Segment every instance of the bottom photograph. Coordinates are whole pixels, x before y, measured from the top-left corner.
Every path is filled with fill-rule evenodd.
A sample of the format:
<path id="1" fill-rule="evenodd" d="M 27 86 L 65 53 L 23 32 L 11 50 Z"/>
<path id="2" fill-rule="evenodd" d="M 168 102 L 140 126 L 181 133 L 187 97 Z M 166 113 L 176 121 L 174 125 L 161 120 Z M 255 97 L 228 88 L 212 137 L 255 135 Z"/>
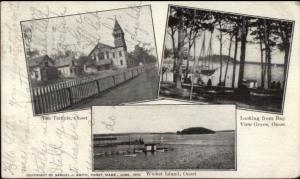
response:
<path id="1" fill-rule="evenodd" d="M 137 105 L 133 106 L 92 106 L 92 119 L 93 171 L 112 170 L 166 170 L 170 169 L 195 170 L 236 170 L 236 105 Z"/>

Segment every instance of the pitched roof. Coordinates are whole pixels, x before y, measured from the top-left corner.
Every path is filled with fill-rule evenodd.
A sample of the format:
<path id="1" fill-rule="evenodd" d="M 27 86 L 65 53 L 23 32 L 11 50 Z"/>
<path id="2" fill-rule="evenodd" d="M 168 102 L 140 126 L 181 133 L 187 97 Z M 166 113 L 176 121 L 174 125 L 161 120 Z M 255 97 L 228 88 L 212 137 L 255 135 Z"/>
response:
<path id="1" fill-rule="evenodd" d="M 28 66 L 31 67 L 40 66 L 41 64 L 44 60 L 49 60 L 53 65 L 54 61 L 47 55 L 43 55 L 35 58 L 32 58 L 28 60 Z"/>
<path id="2" fill-rule="evenodd" d="M 123 31 L 120 25 L 117 20 L 115 20 L 114 29 L 113 30 L 113 34 L 115 31 L 119 31 L 123 32 Z"/>
<path id="3" fill-rule="evenodd" d="M 75 60 L 74 56 L 68 56 L 66 57 L 61 57 L 55 60 L 55 66 L 58 67 L 68 66 L 72 64 L 70 63 L 74 60 Z"/>
<path id="4" fill-rule="evenodd" d="M 95 50 L 98 48 L 103 48 L 104 47 L 112 49 L 116 47 L 113 47 L 109 45 L 102 43 L 98 42 L 97 44 L 89 54 L 88 56 L 90 56 L 94 51 Z"/>

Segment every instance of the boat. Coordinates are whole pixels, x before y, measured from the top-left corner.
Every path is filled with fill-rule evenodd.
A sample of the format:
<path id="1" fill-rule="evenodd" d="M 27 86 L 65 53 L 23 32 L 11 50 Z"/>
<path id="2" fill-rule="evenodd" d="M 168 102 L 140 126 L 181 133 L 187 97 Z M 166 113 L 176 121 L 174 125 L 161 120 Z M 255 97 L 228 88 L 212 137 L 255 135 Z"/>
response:
<path id="1" fill-rule="evenodd" d="M 140 153 L 144 152 L 143 149 L 135 149 L 134 152 L 136 153 Z"/>
<path id="2" fill-rule="evenodd" d="M 213 69 L 201 69 L 200 73 L 203 75 L 210 76 L 212 76 L 215 72 L 217 69 L 217 68 Z"/>
<path id="3" fill-rule="evenodd" d="M 136 157 L 136 154 L 126 154 L 123 156 L 128 157 Z"/>
<path id="4" fill-rule="evenodd" d="M 159 152 L 164 152 L 168 151 L 168 148 L 164 147 L 162 148 L 157 148 L 156 151 Z"/>

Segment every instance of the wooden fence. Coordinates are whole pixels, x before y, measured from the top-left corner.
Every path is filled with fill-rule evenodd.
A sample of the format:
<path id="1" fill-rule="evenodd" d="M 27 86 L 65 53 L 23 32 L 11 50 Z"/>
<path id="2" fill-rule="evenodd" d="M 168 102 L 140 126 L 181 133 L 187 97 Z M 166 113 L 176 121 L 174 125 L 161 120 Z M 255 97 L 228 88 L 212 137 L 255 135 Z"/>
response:
<path id="1" fill-rule="evenodd" d="M 141 66 L 128 69 L 125 71 L 119 72 L 110 76 L 102 77 L 95 77 L 91 76 L 84 78 L 79 79 L 70 81 L 62 82 L 41 87 L 32 88 L 32 93 L 34 108 L 34 114 L 40 114 L 58 111 L 62 110 L 85 99 L 98 95 L 102 92 L 106 90 L 110 89 L 118 85 L 135 77 L 144 72 L 146 67 Z"/>

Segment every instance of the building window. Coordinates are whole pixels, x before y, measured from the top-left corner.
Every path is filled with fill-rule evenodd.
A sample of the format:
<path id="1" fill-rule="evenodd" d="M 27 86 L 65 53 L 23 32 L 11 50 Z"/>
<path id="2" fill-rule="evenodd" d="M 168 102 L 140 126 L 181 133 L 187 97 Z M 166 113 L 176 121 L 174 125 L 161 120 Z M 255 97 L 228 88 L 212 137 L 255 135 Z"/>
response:
<path id="1" fill-rule="evenodd" d="M 109 52 L 107 50 L 106 54 L 108 60 L 109 58 Z"/>
<path id="2" fill-rule="evenodd" d="M 119 51 L 119 56 L 122 57 L 122 51 Z"/>
<path id="3" fill-rule="evenodd" d="M 115 52 L 111 53 L 113 54 L 113 58 L 115 58 Z"/>
<path id="4" fill-rule="evenodd" d="M 47 67 L 48 66 L 48 62 L 47 61 L 43 64 Z"/>
<path id="5" fill-rule="evenodd" d="M 101 51 L 98 55 L 99 60 L 104 59 L 104 53 L 102 52 Z"/>
<path id="6" fill-rule="evenodd" d="M 35 78 L 38 78 L 38 73 L 39 72 L 35 71 L 34 70 Z"/>
<path id="7" fill-rule="evenodd" d="M 121 59 L 120 62 L 121 66 L 123 66 L 123 61 Z"/>

